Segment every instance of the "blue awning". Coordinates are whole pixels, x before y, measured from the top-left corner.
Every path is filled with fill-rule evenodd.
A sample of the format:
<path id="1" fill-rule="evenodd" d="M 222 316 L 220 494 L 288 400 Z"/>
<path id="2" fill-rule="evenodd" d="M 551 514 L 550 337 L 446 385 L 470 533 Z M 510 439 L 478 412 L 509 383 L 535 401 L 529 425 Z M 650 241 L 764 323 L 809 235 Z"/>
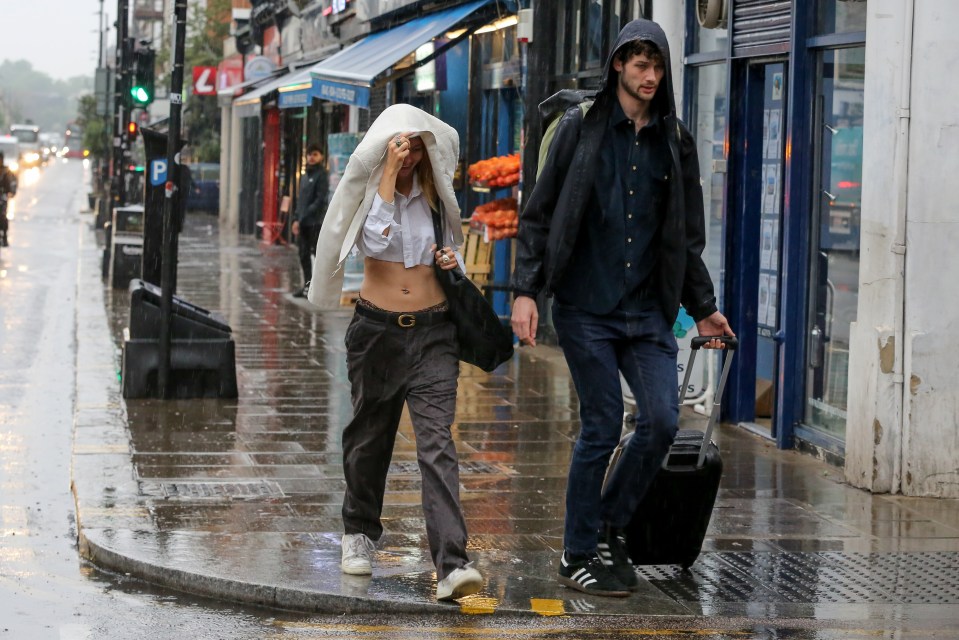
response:
<path id="1" fill-rule="evenodd" d="M 492 0 L 477 0 L 466 4 L 410 21 L 392 29 L 373 34 L 312 67 L 313 95 L 321 99 L 364 107 L 369 107 L 370 91 L 376 78 L 394 64 L 437 36 L 453 28 Z"/>
<path id="2" fill-rule="evenodd" d="M 288 77 L 288 81 L 284 82 L 278 89 L 279 94 L 278 99 L 278 107 L 282 109 L 300 107 L 308 107 L 312 100 L 312 88 L 313 82 L 310 69 L 308 68 L 296 72 Z"/>
<path id="3" fill-rule="evenodd" d="M 312 88 L 312 81 L 309 68 L 291 72 L 276 78 L 237 98 L 233 102 L 234 108 L 241 117 L 258 115 L 262 98 L 274 92 L 279 92 L 278 107 L 283 108 L 298 106 L 309 106 L 310 100 L 309 95 Z M 296 95 L 302 94 L 307 96 L 306 100 L 299 104 L 294 104 L 288 100 L 288 104 L 283 104 L 284 93 Z"/>

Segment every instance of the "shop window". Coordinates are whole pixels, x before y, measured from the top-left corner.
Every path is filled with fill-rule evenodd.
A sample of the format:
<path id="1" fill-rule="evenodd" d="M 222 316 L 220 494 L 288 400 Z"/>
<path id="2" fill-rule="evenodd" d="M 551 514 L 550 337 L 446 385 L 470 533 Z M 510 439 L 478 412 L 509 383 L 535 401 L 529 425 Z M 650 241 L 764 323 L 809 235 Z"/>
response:
<path id="1" fill-rule="evenodd" d="M 703 28 L 696 17 L 695 2 L 688 5 L 686 24 L 689 31 L 689 54 L 701 54 L 720 53 L 724 55 L 727 50 L 729 33 L 727 28 Z M 732 0 L 727 0 L 728 4 Z"/>
<path id="2" fill-rule="evenodd" d="M 721 270 L 723 262 L 723 250 L 722 233 L 727 152 L 725 146 L 727 107 L 726 86 L 727 67 L 725 63 L 695 67 L 691 69 L 695 90 L 692 108 L 693 135 L 696 141 L 702 181 L 707 234 L 706 251 L 704 258 L 716 289 L 717 296 L 722 299 L 722 285 Z"/>
<path id="3" fill-rule="evenodd" d="M 822 105 L 817 124 L 818 154 L 814 220 L 810 261 L 810 315 L 808 320 L 807 387 L 805 422 L 816 429 L 843 439 L 846 424 L 850 326 L 856 319 L 858 300 L 862 190 L 863 128 L 865 51 L 863 47 L 821 52 L 820 59 L 819 101 Z"/>
<path id="4" fill-rule="evenodd" d="M 866 31 L 867 0 L 826 0 L 818 3 L 817 32 L 820 35 L 836 33 L 848 33 Z"/>

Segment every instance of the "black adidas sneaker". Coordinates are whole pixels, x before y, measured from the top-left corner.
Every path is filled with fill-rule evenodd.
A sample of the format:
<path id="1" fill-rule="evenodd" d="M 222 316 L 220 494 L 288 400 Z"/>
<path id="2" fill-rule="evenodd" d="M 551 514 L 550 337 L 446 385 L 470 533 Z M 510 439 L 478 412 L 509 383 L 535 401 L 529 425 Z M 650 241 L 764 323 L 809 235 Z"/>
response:
<path id="1" fill-rule="evenodd" d="M 626 544 L 621 531 L 609 526 L 604 526 L 598 542 L 598 553 L 604 564 L 619 581 L 630 590 L 637 590 L 639 586 L 639 581 L 627 551 Z"/>
<path id="2" fill-rule="evenodd" d="M 565 551 L 561 558 L 558 577 L 559 583 L 565 586 L 582 592 L 601 596 L 620 597 L 625 597 L 629 595 L 629 590 L 604 564 L 598 554 L 594 554 L 583 560 L 570 560 L 568 555 Z"/>

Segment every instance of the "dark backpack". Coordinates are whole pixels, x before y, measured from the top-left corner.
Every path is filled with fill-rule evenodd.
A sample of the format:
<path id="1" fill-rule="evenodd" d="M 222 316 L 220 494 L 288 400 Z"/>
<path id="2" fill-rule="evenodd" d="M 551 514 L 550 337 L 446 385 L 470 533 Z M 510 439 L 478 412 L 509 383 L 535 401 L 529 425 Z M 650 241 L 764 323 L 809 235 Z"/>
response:
<path id="1" fill-rule="evenodd" d="M 561 90 L 540 104 L 539 109 L 544 129 L 539 149 L 536 177 L 538 178 L 548 156 L 550 147 L 562 116 L 570 107 L 578 105 L 584 117 L 594 102 L 595 92 L 574 90 Z"/>

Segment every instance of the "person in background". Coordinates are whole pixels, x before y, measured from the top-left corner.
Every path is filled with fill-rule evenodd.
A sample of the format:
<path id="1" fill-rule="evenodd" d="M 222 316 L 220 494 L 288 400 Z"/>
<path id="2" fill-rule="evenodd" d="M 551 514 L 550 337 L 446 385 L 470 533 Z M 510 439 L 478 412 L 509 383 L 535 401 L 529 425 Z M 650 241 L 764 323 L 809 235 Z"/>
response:
<path id="1" fill-rule="evenodd" d="M 298 255 L 303 274 L 304 285 L 293 293 L 294 297 L 302 298 L 306 297 L 309 281 L 313 270 L 312 257 L 315 252 L 318 238 L 326 211 L 329 186 L 329 175 L 324 163 L 324 156 L 319 145 L 310 144 L 307 150 L 307 162 L 305 172 L 300 181 L 299 195 L 296 202 L 295 219 L 292 224 L 292 231 L 297 239 Z"/>
<path id="2" fill-rule="evenodd" d="M 0 246 L 6 247 L 10 245 L 8 238 L 9 222 L 7 216 L 7 203 L 9 198 L 15 196 L 17 188 L 17 179 L 15 174 L 6 166 L 5 161 L 4 154 L 0 151 Z"/>
<path id="3" fill-rule="evenodd" d="M 515 267 L 511 283 L 515 297 L 511 323 L 519 341 L 534 347 L 539 316 L 535 297 L 544 289 L 553 295 L 553 322 L 580 400 L 581 429 L 572 455 L 567 486 L 564 549 L 558 571 L 558 582 L 570 588 L 597 595 L 622 597 L 638 587 L 638 578 L 627 554 L 623 532 L 666 456 L 678 430 L 677 345 L 672 329 L 681 303 L 696 322 L 700 336 L 733 336 L 725 317 L 718 311 L 710 276 L 701 257 L 705 244 L 703 199 L 694 139 L 676 117 L 667 40 L 659 24 L 639 19 L 623 27 L 606 63 L 602 87 L 585 115 L 578 104 L 567 109 L 558 125 L 544 165 L 520 219 Z M 619 374 L 625 378 L 638 404 L 636 428 L 604 490 L 603 485 L 610 458 L 620 439 L 624 406 Z M 707 348 L 723 348 L 721 340 L 710 340 Z"/>

